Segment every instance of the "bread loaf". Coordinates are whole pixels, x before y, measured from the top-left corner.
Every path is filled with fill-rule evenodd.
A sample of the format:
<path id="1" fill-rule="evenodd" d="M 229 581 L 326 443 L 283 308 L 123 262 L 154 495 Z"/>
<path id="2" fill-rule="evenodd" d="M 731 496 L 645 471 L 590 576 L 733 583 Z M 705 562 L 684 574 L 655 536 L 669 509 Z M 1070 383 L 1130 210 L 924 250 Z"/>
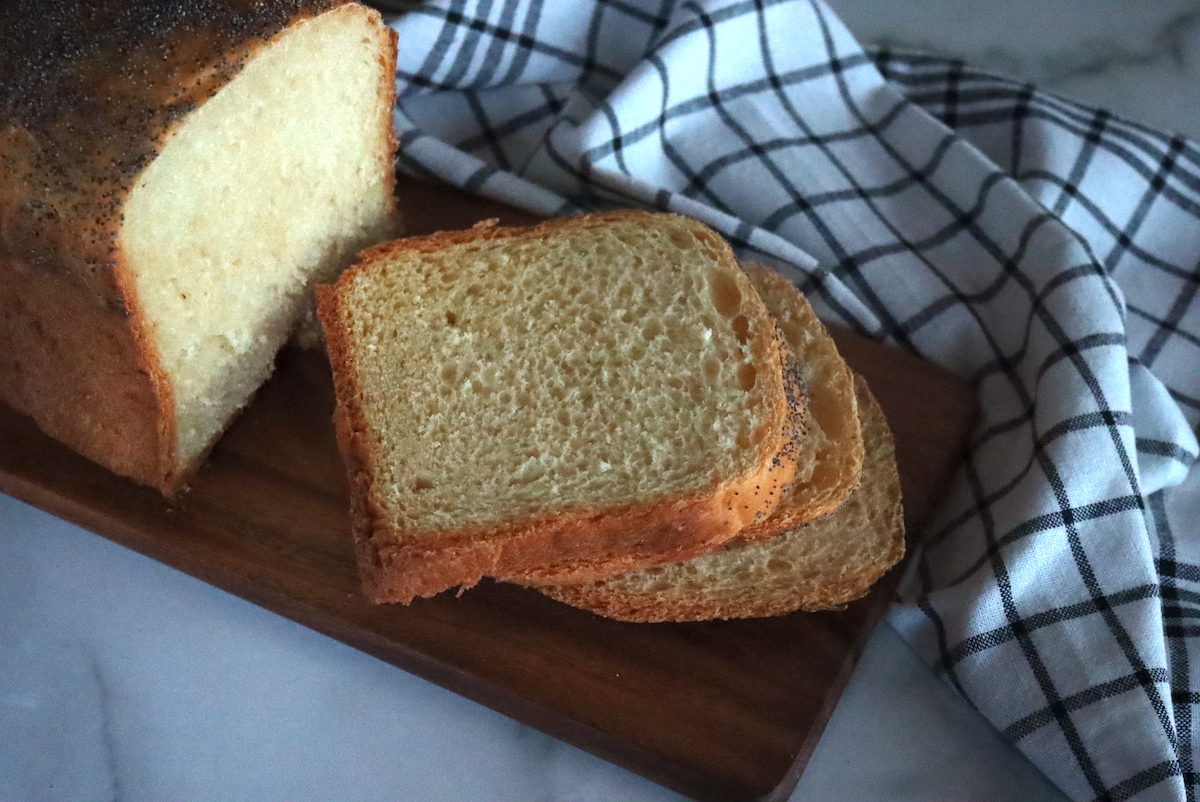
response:
<path id="1" fill-rule="evenodd" d="M 686 621 L 775 616 L 798 610 L 814 611 L 835 608 L 862 596 L 904 553 L 903 513 L 893 441 L 885 416 L 860 377 L 856 384 L 865 450 L 860 486 L 835 513 L 758 542 L 741 541 L 726 549 L 677 564 L 659 566 L 590 583 L 541 587 L 541 592 L 563 602 L 615 619 L 638 622 Z"/>
<path id="2" fill-rule="evenodd" d="M 783 374 L 784 348 L 767 311 L 722 238 L 695 221 L 670 215 L 622 212 L 552 221 L 526 230 L 490 226 L 400 241 L 372 249 L 332 287 L 318 288 L 319 310 L 336 379 L 338 439 L 351 476 L 354 531 L 365 592 L 374 601 L 407 601 L 490 576 L 517 581 L 574 581 L 708 552 L 772 510 L 795 469 L 792 414 L 803 414 L 803 398 L 788 397 Z"/>
<path id="3" fill-rule="evenodd" d="M 80 4 L 51 0 L 15 0 L 0 10 L 0 399 L 32 417 L 46 432 L 117 472 L 169 493 L 177 489 L 230 420 L 272 370 L 273 357 L 304 308 L 308 281 L 331 278 L 360 248 L 393 234 L 393 137 L 391 125 L 395 41 L 377 13 L 355 3 L 332 0 L 109 0 Z"/>

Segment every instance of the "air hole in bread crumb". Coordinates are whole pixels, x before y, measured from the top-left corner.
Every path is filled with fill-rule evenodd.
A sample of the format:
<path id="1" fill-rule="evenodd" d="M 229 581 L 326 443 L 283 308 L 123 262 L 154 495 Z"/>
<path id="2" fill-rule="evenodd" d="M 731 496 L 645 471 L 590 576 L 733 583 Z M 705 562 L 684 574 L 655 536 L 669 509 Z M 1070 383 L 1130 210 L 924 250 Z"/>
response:
<path id="1" fill-rule="evenodd" d="M 452 327 L 457 326 L 458 318 L 455 312 L 451 311 L 447 311 L 445 314 L 445 318 L 446 324 Z"/>
<path id="2" fill-rule="evenodd" d="M 672 230 L 669 235 L 673 244 L 682 249 L 688 249 L 694 247 L 695 243 L 695 238 L 688 232 L 677 230 Z"/>
<path id="3" fill-rule="evenodd" d="M 642 330 L 642 335 L 645 340 L 652 340 L 661 335 L 663 330 L 660 322 L 656 319 L 653 319 L 646 323 Z"/>
<path id="4" fill-rule="evenodd" d="M 750 392 L 755 386 L 757 375 L 757 371 L 753 364 L 749 363 L 745 363 L 739 368 L 738 375 L 739 381 L 743 391 Z"/>
<path id="5" fill-rule="evenodd" d="M 749 323 L 747 318 L 743 315 L 739 315 L 732 320 L 732 325 L 735 335 L 741 344 L 746 344 L 749 338 Z"/>
<path id="6" fill-rule="evenodd" d="M 434 487 L 434 483 L 430 480 L 426 478 L 419 478 L 414 481 L 412 488 L 413 492 L 420 493 L 431 489 Z"/>
<path id="7" fill-rule="evenodd" d="M 715 308 L 723 316 L 728 318 L 737 314 L 742 304 L 742 298 L 741 291 L 734 277 L 726 272 L 713 270 L 710 274 L 710 290 Z"/>

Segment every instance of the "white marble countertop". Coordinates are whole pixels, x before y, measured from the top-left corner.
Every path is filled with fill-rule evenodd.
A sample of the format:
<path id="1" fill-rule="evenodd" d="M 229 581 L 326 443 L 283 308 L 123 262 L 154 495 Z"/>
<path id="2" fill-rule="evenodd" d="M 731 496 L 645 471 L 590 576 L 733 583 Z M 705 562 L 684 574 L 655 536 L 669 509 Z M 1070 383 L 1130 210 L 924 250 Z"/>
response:
<path id="1" fill-rule="evenodd" d="M 968 61 L 974 66 L 1036 84 L 1040 88 L 1171 133 L 1200 137 L 1200 6 L 1196 0 L 996 0 L 992 2 L 943 0 L 894 0 L 885 4 L 870 0 L 826 0 L 862 43 L 918 50 Z"/>
<path id="2" fill-rule="evenodd" d="M 679 796 L 363 654 L 13 500 L 0 495 L 0 802 L 120 800 L 670 800 Z M 952 55 L 1154 126 L 1200 137 L 1200 5 L 1194 0 L 1008 0 L 999 2 L 829 0 L 862 40 Z M 1056 799 L 1058 795 L 1031 765 L 918 660 L 885 624 L 877 630 L 792 799 Z"/>

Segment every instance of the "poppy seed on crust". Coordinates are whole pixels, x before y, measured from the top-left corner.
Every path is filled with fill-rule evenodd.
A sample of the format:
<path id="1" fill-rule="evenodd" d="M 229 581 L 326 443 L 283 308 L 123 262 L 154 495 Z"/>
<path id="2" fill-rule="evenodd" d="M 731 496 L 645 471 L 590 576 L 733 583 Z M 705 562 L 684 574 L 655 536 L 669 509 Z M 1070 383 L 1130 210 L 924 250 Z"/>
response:
<path id="1" fill-rule="evenodd" d="M 330 278 L 361 248 L 395 235 L 393 103 L 395 36 L 376 11 L 346 0 L 101 0 L 87 5 L 56 0 L 0 3 L 0 349 L 0 400 L 33 419 L 46 433 L 109 469 L 167 493 L 175 493 L 270 371 L 275 354 L 303 316 L 311 284 Z"/>
<path id="2" fill-rule="evenodd" d="M 296 19 L 313 16 L 341 4 L 342 0 L 111 0 L 81 4 L 64 0 L 11 0 L 0 7 L 0 151 L 6 155 L 0 177 L 0 193 L 15 205 L 38 204 L 40 214 L 16 216 L 5 236 L 4 253 L 29 266 L 70 275 L 94 293 L 102 306 L 123 300 L 108 271 L 92 269 L 112 262 L 116 253 L 113 232 L 120 224 L 122 209 L 139 175 L 155 158 L 175 125 L 237 76 L 245 64 L 248 44 L 273 38 Z"/>

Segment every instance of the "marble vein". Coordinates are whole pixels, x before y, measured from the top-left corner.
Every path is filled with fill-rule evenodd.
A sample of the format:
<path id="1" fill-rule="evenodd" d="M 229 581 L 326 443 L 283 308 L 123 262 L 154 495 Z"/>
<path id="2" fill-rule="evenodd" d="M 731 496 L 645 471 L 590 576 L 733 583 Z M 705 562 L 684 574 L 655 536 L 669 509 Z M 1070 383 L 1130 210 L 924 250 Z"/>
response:
<path id="1" fill-rule="evenodd" d="M 120 802 L 123 798 L 123 789 L 118 758 L 117 742 L 113 720 L 114 714 L 110 688 L 97 656 L 92 652 L 89 661 L 90 675 L 97 691 L 100 737 L 103 753 L 104 767 L 108 777 L 112 802 Z"/>

